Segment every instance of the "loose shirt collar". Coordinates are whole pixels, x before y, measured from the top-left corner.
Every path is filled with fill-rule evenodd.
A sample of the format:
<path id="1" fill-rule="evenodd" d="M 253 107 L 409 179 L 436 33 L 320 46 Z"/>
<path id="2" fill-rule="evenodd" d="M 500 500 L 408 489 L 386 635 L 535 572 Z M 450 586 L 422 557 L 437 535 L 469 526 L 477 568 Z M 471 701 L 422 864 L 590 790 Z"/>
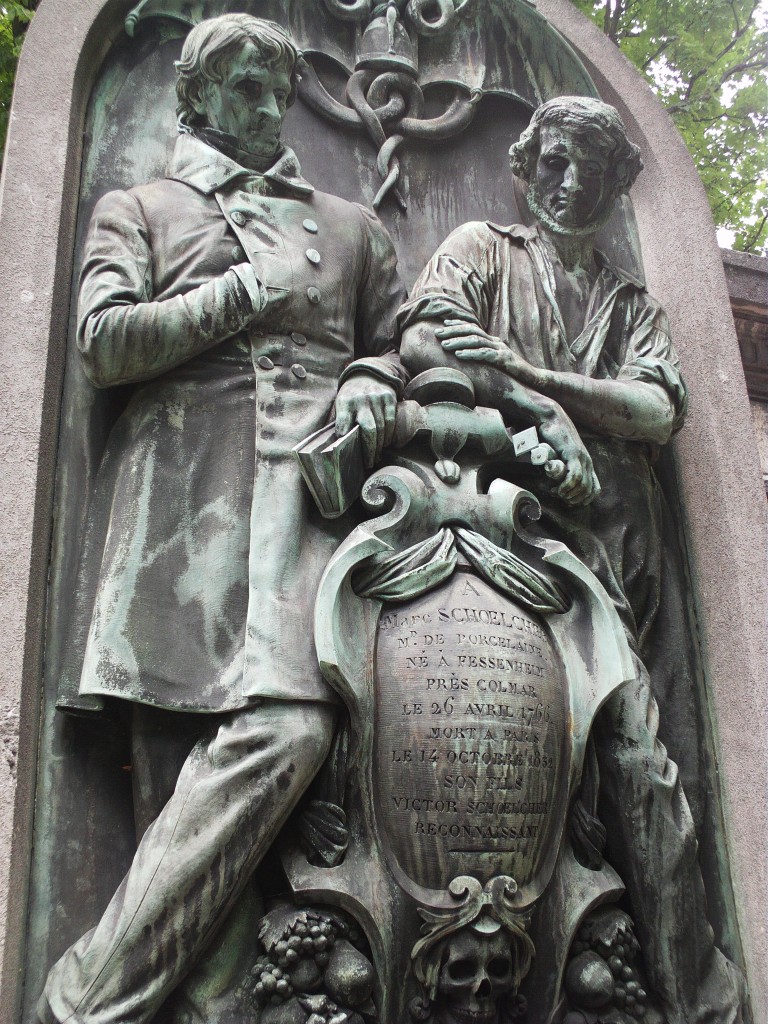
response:
<path id="1" fill-rule="evenodd" d="M 489 227 L 494 231 L 507 236 L 521 243 L 527 247 L 533 246 L 538 248 L 543 245 L 537 227 L 518 224 L 506 225 L 501 225 L 491 222 L 487 222 Z M 644 290 L 646 286 L 643 280 L 611 262 L 603 252 L 596 249 L 595 256 L 598 267 L 602 270 L 607 270 L 623 284 L 628 284 Z"/>
<path id="2" fill-rule="evenodd" d="M 168 169 L 168 177 L 188 184 L 204 194 L 213 194 L 240 177 L 252 178 L 261 176 L 301 197 L 305 197 L 313 193 L 314 187 L 302 176 L 298 160 L 294 152 L 287 146 L 282 147 L 273 165 L 261 175 L 240 165 L 236 161 L 192 135 L 184 133 L 178 139 Z"/>
<path id="3" fill-rule="evenodd" d="M 627 272 L 611 264 L 603 253 L 595 249 L 595 256 L 600 272 L 592 287 L 582 330 L 575 338 L 569 339 L 557 298 L 557 290 L 554 270 L 549 254 L 536 227 L 520 225 L 501 226 L 488 222 L 490 228 L 524 247 L 536 272 L 535 279 L 546 297 L 554 323 L 547 334 L 552 345 L 561 344 L 576 371 L 587 376 L 596 376 L 598 363 L 604 351 L 614 307 L 619 294 L 626 289 L 644 289 L 644 284 Z"/>

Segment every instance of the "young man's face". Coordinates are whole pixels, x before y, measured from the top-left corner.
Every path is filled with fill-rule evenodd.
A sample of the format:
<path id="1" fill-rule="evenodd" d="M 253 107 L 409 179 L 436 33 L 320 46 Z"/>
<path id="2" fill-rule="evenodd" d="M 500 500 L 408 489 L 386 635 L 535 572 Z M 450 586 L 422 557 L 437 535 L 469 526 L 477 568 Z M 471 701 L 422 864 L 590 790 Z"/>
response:
<path id="1" fill-rule="evenodd" d="M 610 213 L 615 199 L 613 172 L 606 157 L 596 147 L 566 128 L 545 127 L 541 130 L 539 155 L 529 187 L 529 202 L 534 213 L 547 227 L 564 234 L 580 234 L 600 226 Z"/>
<path id="2" fill-rule="evenodd" d="M 222 83 L 205 82 L 200 100 L 195 105 L 196 112 L 204 116 L 209 126 L 237 138 L 239 148 L 250 154 L 267 159 L 275 155 L 279 147 L 281 130 L 291 89 L 290 72 L 267 69 L 252 42 L 247 42 L 239 54 L 224 65 Z"/>

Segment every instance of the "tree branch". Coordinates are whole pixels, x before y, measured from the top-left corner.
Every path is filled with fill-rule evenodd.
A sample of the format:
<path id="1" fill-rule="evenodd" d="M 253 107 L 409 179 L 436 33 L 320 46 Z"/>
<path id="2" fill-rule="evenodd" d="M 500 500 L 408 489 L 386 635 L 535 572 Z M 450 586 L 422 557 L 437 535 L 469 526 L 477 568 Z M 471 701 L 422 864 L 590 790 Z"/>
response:
<path id="1" fill-rule="evenodd" d="M 753 247 L 759 242 L 763 230 L 768 222 L 768 212 L 765 213 L 762 219 L 752 232 L 745 236 L 743 243 L 745 247 L 743 251 L 747 252 L 751 252 Z"/>
<path id="2" fill-rule="evenodd" d="M 656 61 L 665 51 L 668 47 L 678 40 L 679 36 L 676 35 L 665 38 L 662 42 L 652 54 L 642 63 L 642 71 L 648 71 L 650 65 Z"/>
<path id="3" fill-rule="evenodd" d="M 610 36 L 611 5 L 611 0 L 605 0 L 603 15 L 603 32 L 606 36 Z"/>
<path id="4" fill-rule="evenodd" d="M 756 3 L 747 20 L 743 26 L 739 27 L 738 19 L 734 10 L 734 16 L 737 26 L 737 30 L 729 42 L 711 60 L 708 67 L 702 69 L 693 75 L 689 82 L 684 98 L 682 102 L 686 103 L 691 100 L 695 84 L 699 80 L 715 67 L 720 60 L 735 47 L 747 31 L 750 26 L 753 15 L 756 8 Z M 733 2 L 730 3 L 731 9 L 733 10 Z"/>

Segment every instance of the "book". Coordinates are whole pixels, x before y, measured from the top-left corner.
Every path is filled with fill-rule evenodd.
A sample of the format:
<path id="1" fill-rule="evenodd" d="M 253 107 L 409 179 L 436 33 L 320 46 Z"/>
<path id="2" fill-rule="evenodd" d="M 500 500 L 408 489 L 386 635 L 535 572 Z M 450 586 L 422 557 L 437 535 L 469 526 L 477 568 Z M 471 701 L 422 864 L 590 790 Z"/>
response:
<path id="1" fill-rule="evenodd" d="M 359 425 L 344 435 L 337 438 L 334 424 L 329 424 L 310 435 L 292 449 L 303 477 L 322 515 L 326 518 L 337 518 L 345 513 L 359 496 L 367 474 Z"/>

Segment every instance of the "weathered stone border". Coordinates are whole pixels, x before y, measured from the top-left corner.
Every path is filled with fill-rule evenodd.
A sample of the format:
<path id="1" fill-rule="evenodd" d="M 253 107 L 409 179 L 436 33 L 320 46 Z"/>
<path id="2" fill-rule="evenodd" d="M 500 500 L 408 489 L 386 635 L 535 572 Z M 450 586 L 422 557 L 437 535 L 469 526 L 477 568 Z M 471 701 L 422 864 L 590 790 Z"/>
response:
<path id="1" fill-rule="evenodd" d="M 692 397 L 691 420 L 675 446 L 681 494 L 688 517 L 689 550 L 712 716 L 720 752 L 719 763 L 737 905 L 752 988 L 755 1021 L 768 1020 L 768 799 L 765 625 L 768 620 L 765 507 L 745 387 L 721 261 L 705 196 L 681 139 L 638 74 L 601 33 L 564 0 L 539 0 L 538 7 L 578 50 L 604 98 L 620 108 L 633 138 L 644 149 L 646 168 L 634 191 L 650 291 L 668 308 Z M 16 1021 L 21 990 L 23 942 L 34 798 L 42 668 L 42 648 L 60 395 L 62 382 L 83 122 L 88 95 L 104 54 L 119 33 L 132 0 L 44 0 L 31 26 L 20 64 L 0 198 L 0 324 L 4 325 L 0 359 L 0 481 L 0 555 L 4 569 L 0 600 L 0 910 L 0 955 L 5 951 L 0 1000 L 0 1021 Z"/>

